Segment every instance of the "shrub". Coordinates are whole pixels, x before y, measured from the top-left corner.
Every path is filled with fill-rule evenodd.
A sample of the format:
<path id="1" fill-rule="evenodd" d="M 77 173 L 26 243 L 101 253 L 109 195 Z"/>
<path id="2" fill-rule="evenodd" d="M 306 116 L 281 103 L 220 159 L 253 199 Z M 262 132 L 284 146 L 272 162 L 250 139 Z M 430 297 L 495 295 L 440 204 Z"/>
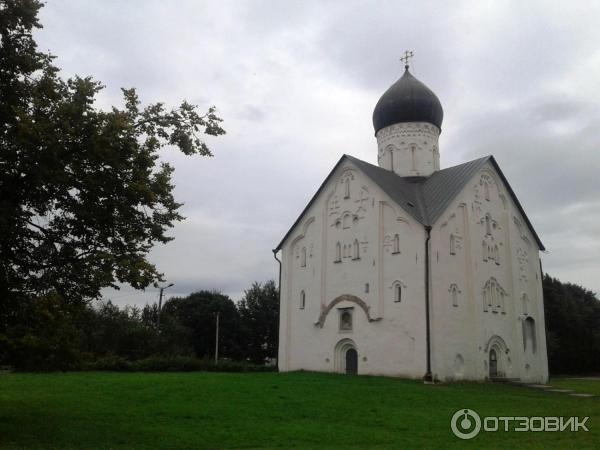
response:
<path id="1" fill-rule="evenodd" d="M 83 370 L 104 371 L 119 371 L 126 372 L 133 371 L 133 363 L 124 358 L 120 356 L 114 355 L 111 355 L 99 358 L 94 360 L 83 363 Z"/>
<path id="2" fill-rule="evenodd" d="M 223 360 L 216 364 L 213 360 L 207 359 L 202 359 L 190 356 L 165 356 L 157 355 L 135 361 L 129 361 L 119 356 L 111 355 L 88 362 L 83 365 L 84 370 L 106 371 L 141 372 L 189 372 L 194 371 L 227 372 L 271 372 L 277 370 L 272 366 L 257 365 L 244 362 Z"/>

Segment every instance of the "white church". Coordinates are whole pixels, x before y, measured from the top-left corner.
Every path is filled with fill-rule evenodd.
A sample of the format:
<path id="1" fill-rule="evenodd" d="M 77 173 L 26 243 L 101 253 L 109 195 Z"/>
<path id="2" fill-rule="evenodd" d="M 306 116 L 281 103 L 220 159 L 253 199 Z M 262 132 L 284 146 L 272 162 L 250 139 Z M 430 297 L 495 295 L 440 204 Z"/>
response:
<path id="1" fill-rule="evenodd" d="M 548 372 L 540 257 L 543 245 L 493 155 L 441 170 L 438 141 L 444 112 L 437 96 L 410 73 L 408 64 L 403 76 L 383 94 L 372 113 L 379 162 L 377 166 L 344 154 L 274 251 L 280 254 L 280 321 L 278 362 L 280 371 L 302 370 L 420 378 L 431 381 L 515 379 L 530 382 L 547 382 Z"/>

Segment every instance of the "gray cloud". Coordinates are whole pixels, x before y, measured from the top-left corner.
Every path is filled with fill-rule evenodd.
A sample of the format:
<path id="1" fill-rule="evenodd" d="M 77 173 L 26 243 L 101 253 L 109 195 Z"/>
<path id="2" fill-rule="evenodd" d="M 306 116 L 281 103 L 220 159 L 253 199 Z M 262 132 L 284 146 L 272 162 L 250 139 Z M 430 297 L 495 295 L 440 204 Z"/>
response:
<path id="1" fill-rule="evenodd" d="M 403 72 L 399 57 L 406 48 L 416 51 L 411 70 L 438 94 L 446 111 L 440 145 L 444 167 L 487 154 L 494 154 L 550 252 L 543 257 L 545 269 L 554 275 L 600 291 L 598 252 L 600 244 L 596 173 L 600 167 L 600 85 L 596 82 L 600 67 L 600 28 L 600 6 L 586 2 L 570 4 L 568 8 L 547 2 L 420 2 L 412 4 L 393 2 L 250 1 L 202 2 L 53 1 L 43 7 L 41 18 L 45 28 L 36 35 L 41 48 L 54 52 L 65 75 L 91 75 L 107 85 L 98 102 L 101 108 L 120 103 L 120 87 L 136 86 L 144 102 L 163 101 L 173 106 L 184 98 L 204 108 L 216 104 L 229 134 L 209 141 L 215 158 L 188 157 L 167 149 L 162 157 L 175 166 L 176 197 L 185 204 L 181 212 L 188 218 L 171 230 L 176 241 L 155 248 L 150 257 L 176 286 L 170 292 L 182 295 L 203 288 L 217 288 L 237 299 L 251 283 L 277 277 L 277 267 L 271 252 L 341 155 L 347 153 L 375 163 L 376 150 L 371 121 L 372 109 L 380 96 Z M 120 303 L 143 303 L 158 297 L 154 289 L 140 294 L 127 289 L 108 295 Z"/>

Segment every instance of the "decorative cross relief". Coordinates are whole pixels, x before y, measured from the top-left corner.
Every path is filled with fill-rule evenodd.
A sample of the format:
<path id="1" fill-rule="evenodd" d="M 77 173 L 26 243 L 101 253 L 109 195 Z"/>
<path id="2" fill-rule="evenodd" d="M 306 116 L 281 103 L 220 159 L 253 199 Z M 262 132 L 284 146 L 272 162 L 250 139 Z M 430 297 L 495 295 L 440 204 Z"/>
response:
<path id="1" fill-rule="evenodd" d="M 364 188 L 360 190 L 360 195 L 359 197 L 355 202 L 359 204 L 357 211 L 357 212 L 361 211 L 365 211 L 366 213 L 366 205 L 368 204 L 369 198 L 368 194 L 365 190 Z"/>
<path id="2" fill-rule="evenodd" d="M 463 246 L 463 238 L 459 233 L 458 235 L 458 231 L 456 231 L 450 235 L 454 238 L 454 247 L 456 251 L 461 250 L 462 250 Z"/>
<path id="3" fill-rule="evenodd" d="M 365 186 L 358 185 L 358 181 L 354 170 L 347 167 L 336 182 L 334 191 L 329 199 L 327 212 L 330 226 L 337 229 L 346 229 L 354 227 L 360 220 L 365 218 L 365 214 L 370 201 L 373 205 L 372 199 L 369 195 L 369 189 Z"/>
<path id="4" fill-rule="evenodd" d="M 340 208 L 340 204 L 339 199 L 337 195 L 334 195 L 330 201 L 330 204 L 329 209 L 330 215 L 333 215 L 338 214 Z"/>
<path id="5" fill-rule="evenodd" d="M 481 194 L 480 187 L 479 183 L 476 183 L 473 187 L 474 199 L 474 203 L 477 205 L 481 205 Z"/>
<path id="6" fill-rule="evenodd" d="M 529 263 L 528 256 L 528 252 L 521 247 L 517 249 L 517 258 L 519 269 L 519 280 L 526 282 L 528 281 L 527 271 L 528 261 Z"/>
<path id="7" fill-rule="evenodd" d="M 526 244 L 528 249 L 531 249 L 532 247 L 531 243 L 528 238 L 525 234 L 524 231 L 523 226 L 519 220 L 515 217 L 513 217 L 514 223 L 518 230 L 521 238 L 524 243 Z"/>
<path id="8" fill-rule="evenodd" d="M 385 252 L 387 253 L 391 252 L 393 244 L 393 236 L 389 235 L 385 235 L 383 239 L 383 241 L 382 245 Z"/>
<path id="9" fill-rule="evenodd" d="M 366 235 L 360 242 L 361 248 L 363 253 L 366 253 L 368 250 L 369 243 L 366 237 Z"/>

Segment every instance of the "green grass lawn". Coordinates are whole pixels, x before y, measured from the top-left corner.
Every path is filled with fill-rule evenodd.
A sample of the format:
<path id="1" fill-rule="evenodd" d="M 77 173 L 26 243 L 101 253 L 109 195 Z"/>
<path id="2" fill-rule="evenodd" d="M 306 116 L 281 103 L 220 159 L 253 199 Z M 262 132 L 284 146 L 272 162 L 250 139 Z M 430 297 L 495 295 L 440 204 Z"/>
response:
<path id="1" fill-rule="evenodd" d="M 298 373 L 279 374 L 273 373 L 61 373 L 57 374 L 0 374 L 0 448 L 276 448 L 466 448 L 600 448 L 600 397 L 579 399 L 565 395 L 506 385 L 467 383 L 430 386 L 414 381 L 380 377 L 356 377 L 330 374 Z M 459 408 L 470 408 L 485 416 L 591 416 L 587 423 L 590 432 L 511 432 L 481 433 L 471 441 L 460 440 L 450 432 L 450 418 Z M 598 391 L 599 381 L 585 381 L 582 391 Z"/>
<path id="2" fill-rule="evenodd" d="M 577 392 L 581 392 L 585 393 L 594 394 L 600 397 L 600 379 L 596 380 L 586 379 L 581 379 L 569 377 L 561 377 L 559 378 L 553 378 L 549 384 L 551 384 L 553 388 L 567 389 L 571 389 Z"/>

